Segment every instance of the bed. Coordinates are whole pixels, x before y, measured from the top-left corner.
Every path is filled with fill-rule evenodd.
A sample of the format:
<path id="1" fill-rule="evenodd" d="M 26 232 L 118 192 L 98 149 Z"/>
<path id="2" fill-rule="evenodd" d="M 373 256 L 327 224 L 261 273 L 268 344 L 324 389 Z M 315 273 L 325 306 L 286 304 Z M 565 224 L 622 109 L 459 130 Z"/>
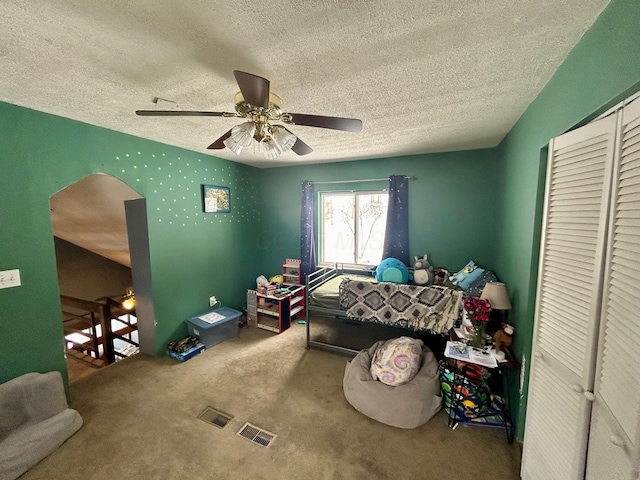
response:
<path id="1" fill-rule="evenodd" d="M 349 354 L 356 354 L 360 351 L 331 343 L 311 340 L 311 325 L 314 316 L 335 317 L 365 323 L 374 323 L 393 326 L 407 330 L 443 335 L 452 328 L 460 313 L 463 292 L 444 286 L 434 286 L 400 285 L 384 282 L 377 282 L 370 272 L 346 271 L 338 266 L 333 267 L 320 267 L 306 278 L 306 306 L 307 348 L 317 347 Z"/>

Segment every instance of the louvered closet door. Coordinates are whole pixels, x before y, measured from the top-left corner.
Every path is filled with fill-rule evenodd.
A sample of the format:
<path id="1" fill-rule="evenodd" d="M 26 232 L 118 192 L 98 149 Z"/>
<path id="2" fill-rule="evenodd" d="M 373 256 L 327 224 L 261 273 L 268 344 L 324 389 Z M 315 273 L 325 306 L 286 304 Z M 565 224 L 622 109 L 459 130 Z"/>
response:
<path id="1" fill-rule="evenodd" d="M 595 382 L 595 398 L 592 415 L 592 426 L 590 432 L 586 478 L 592 480 L 608 479 L 613 480 L 625 480 L 638 478 L 638 437 L 640 418 L 640 286 L 640 101 L 636 101 L 623 109 L 619 137 L 619 146 L 615 164 L 605 278 L 599 351 Z"/>
<path id="2" fill-rule="evenodd" d="M 615 139 L 616 120 L 614 115 L 568 133 L 551 141 L 549 149 L 543 227 L 534 330 L 532 363 L 530 374 L 521 477 L 526 480 L 563 480 L 582 479 L 584 474 L 588 431 L 591 406 L 588 397 L 592 386 L 595 363 L 595 343 L 599 310 L 611 170 Z"/>

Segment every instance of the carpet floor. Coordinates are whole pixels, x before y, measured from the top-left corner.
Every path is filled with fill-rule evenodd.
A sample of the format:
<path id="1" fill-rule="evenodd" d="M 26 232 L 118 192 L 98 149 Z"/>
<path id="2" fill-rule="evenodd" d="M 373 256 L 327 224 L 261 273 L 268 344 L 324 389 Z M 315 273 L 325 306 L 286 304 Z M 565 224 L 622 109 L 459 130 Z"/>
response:
<path id="1" fill-rule="evenodd" d="M 184 363 L 168 357 L 154 358 L 138 354 L 71 383 L 71 407 L 79 411 L 84 421 L 83 427 L 57 450 L 24 475 L 23 480 L 50 479 L 86 480 L 101 479 L 379 479 L 502 480 L 519 478 L 521 447 L 507 444 L 504 430 L 476 427 L 449 429 L 444 410 L 418 429 L 404 430 L 379 423 L 359 413 L 346 401 L 342 392 L 342 379 L 348 356 L 304 347 L 305 326 L 296 324 L 280 335 L 254 328 L 241 328 L 237 337 L 215 346 Z M 246 421 L 277 435 L 269 447 L 265 448 L 237 435 Z M 208 406 L 234 416 L 223 429 L 197 418 Z"/>

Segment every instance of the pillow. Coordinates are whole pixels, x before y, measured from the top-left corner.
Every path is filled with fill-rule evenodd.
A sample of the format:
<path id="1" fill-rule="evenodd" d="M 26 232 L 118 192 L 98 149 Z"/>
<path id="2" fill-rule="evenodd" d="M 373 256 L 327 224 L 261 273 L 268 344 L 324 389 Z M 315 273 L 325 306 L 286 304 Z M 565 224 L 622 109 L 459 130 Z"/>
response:
<path id="1" fill-rule="evenodd" d="M 371 361 L 370 372 L 374 380 L 379 380 L 386 385 L 397 386 L 410 382 L 415 376 L 419 370 L 422 357 L 422 348 L 423 344 L 422 340 L 415 339 L 408 337 L 400 337 L 386 342 L 376 351 Z"/>
<path id="2" fill-rule="evenodd" d="M 470 284 L 466 290 L 466 293 L 472 296 L 480 296 L 486 284 L 490 282 L 497 282 L 499 281 L 497 277 L 493 271 L 489 270 L 485 270 L 477 279 L 470 283 Z"/>
<path id="3" fill-rule="evenodd" d="M 484 271 L 484 269 L 479 268 L 473 261 L 469 261 L 467 265 L 462 269 L 453 275 L 450 280 L 453 284 L 458 286 L 466 290 L 471 284 L 473 282 L 479 278 Z"/>

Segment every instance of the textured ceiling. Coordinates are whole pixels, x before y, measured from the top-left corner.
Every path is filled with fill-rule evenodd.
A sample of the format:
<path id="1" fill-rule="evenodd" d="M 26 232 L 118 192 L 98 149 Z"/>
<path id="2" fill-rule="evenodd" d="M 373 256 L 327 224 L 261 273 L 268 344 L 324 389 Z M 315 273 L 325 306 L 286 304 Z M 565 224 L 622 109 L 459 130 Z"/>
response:
<path id="1" fill-rule="evenodd" d="M 131 267 L 124 201 L 142 197 L 120 180 L 105 174 L 95 174 L 84 178 L 53 195 L 50 200 L 52 229 L 54 235 L 65 240 L 123 265 Z"/>
<path id="2" fill-rule="evenodd" d="M 360 118 L 365 124 L 361 134 L 300 126 L 289 128 L 315 151 L 301 158 L 290 152 L 270 162 L 254 154 L 237 156 L 227 149 L 215 152 L 216 156 L 261 167 L 302 163 L 328 162 L 497 146 L 609 0 L 522 0 L 449 1 L 419 0 L 374 1 L 284 1 L 110 0 L 3 0 L 0 4 L 0 100 L 208 154 L 205 147 L 237 123 L 239 119 L 202 117 L 137 117 L 134 110 L 155 108 L 154 97 L 175 101 L 179 109 L 233 111 L 233 96 L 238 90 L 232 72 L 235 68 L 269 78 L 272 90 L 283 98 L 283 111 Z"/>

